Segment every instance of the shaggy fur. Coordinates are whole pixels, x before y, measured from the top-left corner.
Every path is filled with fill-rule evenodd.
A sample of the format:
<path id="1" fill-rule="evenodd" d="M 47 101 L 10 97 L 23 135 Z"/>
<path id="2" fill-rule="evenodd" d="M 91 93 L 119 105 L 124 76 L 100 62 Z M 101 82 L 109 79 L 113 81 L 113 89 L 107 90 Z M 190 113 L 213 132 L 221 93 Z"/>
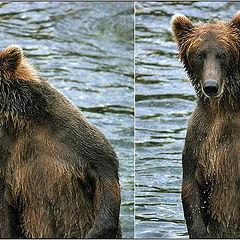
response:
<path id="1" fill-rule="evenodd" d="M 118 162 L 115 152 L 103 134 L 94 126 L 89 123 L 75 106 L 36 72 L 27 62 L 23 55 L 21 48 L 17 46 L 11 46 L 0 53 L 0 238 L 112 238 L 121 237 L 121 229 L 119 221 L 119 213 L 121 200 L 118 173 Z"/>
<path id="2" fill-rule="evenodd" d="M 186 70 L 197 95 L 197 105 L 189 121 L 184 149 L 183 150 L 183 172 L 182 197 L 184 212 L 190 238 L 240 238 L 240 75 L 239 71 L 240 31 L 240 12 L 238 12 L 230 22 L 219 22 L 193 25 L 189 19 L 185 16 L 180 14 L 175 15 L 172 20 L 172 26 L 175 38 L 178 44 L 180 58 Z M 205 92 L 204 85 L 208 80 L 214 80 L 218 87 L 216 94 L 214 96 L 210 96 Z"/>

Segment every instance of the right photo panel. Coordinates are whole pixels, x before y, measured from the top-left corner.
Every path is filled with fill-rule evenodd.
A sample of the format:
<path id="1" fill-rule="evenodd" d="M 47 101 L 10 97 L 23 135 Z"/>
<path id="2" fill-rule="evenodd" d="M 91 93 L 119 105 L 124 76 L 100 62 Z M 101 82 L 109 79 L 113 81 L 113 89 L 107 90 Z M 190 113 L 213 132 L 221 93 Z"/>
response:
<path id="1" fill-rule="evenodd" d="M 240 24 L 240 2 L 135 2 L 135 153 L 135 238 L 238 238 L 240 233 L 239 206 L 240 199 L 239 188 L 240 171 L 239 150 L 240 127 L 239 122 L 240 112 L 239 99 L 240 79 L 239 74 Z"/>

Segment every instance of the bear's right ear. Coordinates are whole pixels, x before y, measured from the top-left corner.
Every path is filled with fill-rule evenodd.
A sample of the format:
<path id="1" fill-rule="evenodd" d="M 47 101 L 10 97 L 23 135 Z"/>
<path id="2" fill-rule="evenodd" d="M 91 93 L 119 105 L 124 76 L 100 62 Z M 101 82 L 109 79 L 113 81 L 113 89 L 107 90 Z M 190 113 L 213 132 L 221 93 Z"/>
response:
<path id="1" fill-rule="evenodd" d="M 172 27 L 174 35 L 175 38 L 177 42 L 179 47 L 181 46 L 182 42 L 186 39 L 187 35 L 191 32 L 194 27 L 190 20 L 184 15 L 182 14 L 175 14 L 172 18 Z"/>
<path id="2" fill-rule="evenodd" d="M 12 45 L 8 47 L 0 53 L 0 70 L 2 70 L 9 73 L 14 73 L 21 62 L 23 58 L 23 54 L 22 50 L 19 46 L 15 45 Z"/>

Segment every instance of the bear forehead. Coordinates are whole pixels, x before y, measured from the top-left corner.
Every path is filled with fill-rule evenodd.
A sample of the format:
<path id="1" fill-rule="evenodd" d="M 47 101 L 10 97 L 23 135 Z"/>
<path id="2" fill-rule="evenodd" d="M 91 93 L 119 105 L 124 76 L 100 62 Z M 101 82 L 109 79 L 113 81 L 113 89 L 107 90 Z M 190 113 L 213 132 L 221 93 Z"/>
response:
<path id="1" fill-rule="evenodd" d="M 209 38 L 213 38 L 213 40 L 225 38 L 224 39 L 238 40 L 239 31 L 238 29 L 227 22 L 218 22 L 216 23 L 208 23 L 205 25 L 203 24 L 195 25 L 193 30 L 193 34 L 194 36 L 202 39 L 205 40 L 205 39 L 210 40 Z"/>
<path id="2" fill-rule="evenodd" d="M 227 22 L 219 22 L 215 23 L 211 23 L 195 25 L 187 40 L 190 46 L 189 51 L 194 51 L 198 49 L 204 45 L 210 47 L 219 48 L 223 48 L 227 50 L 232 49 L 236 50 L 240 45 L 240 41 L 239 37 L 238 37 L 240 33 L 238 29 Z"/>

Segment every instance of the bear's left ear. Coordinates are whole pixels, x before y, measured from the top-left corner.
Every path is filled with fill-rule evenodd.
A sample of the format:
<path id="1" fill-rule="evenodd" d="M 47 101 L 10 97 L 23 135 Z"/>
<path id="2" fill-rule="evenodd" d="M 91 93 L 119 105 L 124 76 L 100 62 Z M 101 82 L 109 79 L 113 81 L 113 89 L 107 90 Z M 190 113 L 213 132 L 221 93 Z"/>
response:
<path id="1" fill-rule="evenodd" d="M 232 22 L 239 30 L 240 28 L 240 11 L 238 11 L 234 16 L 232 20 Z"/>
<path id="2" fill-rule="evenodd" d="M 194 27 L 190 20 L 184 15 L 182 14 L 175 14 L 172 18 L 172 27 L 174 35 L 174 36 L 177 42 L 179 47 L 180 47 L 182 43 L 186 38 L 188 33 L 189 34 L 191 32 Z"/>
<path id="3" fill-rule="evenodd" d="M 14 73 L 21 62 L 23 58 L 23 54 L 22 50 L 19 46 L 15 45 L 12 45 L 8 47 L 0 53 L 0 69 L 4 70 L 6 72 L 10 73 Z"/>

